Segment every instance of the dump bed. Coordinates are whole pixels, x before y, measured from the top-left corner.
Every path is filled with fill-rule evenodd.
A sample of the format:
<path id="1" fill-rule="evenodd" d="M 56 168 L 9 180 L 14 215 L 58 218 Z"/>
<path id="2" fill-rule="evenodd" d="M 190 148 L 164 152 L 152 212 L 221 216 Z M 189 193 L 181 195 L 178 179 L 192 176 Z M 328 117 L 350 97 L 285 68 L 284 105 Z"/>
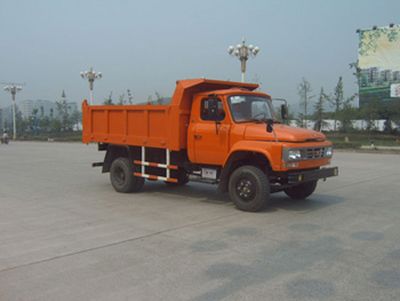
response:
<path id="1" fill-rule="evenodd" d="M 103 142 L 115 144 L 134 145 L 141 145 L 155 147 L 168 147 L 167 143 L 171 140 L 171 133 L 170 106 L 160 105 L 111 105 L 89 106 L 85 100 L 82 107 L 83 117 L 83 143 L 96 142 Z"/>
<path id="2" fill-rule="evenodd" d="M 162 148 L 166 148 L 177 151 L 186 148 L 187 134 L 192 100 L 195 93 L 225 89 L 236 87 L 254 90 L 259 86 L 254 84 L 203 79 L 193 79 L 177 81 L 177 85 L 170 105 L 93 105 L 89 106 L 86 100 L 82 103 L 82 122 L 83 128 L 82 139 L 83 143 L 98 142 L 125 145 L 131 145 Z"/>

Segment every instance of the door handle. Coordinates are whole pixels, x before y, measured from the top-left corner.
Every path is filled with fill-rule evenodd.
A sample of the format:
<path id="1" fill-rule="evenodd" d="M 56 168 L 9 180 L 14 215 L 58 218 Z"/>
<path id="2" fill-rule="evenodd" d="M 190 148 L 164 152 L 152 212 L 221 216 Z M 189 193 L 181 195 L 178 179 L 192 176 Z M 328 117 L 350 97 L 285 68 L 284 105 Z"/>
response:
<path id="1" fill-rule="evenodd" d="M 194 139 L 198 140 L 202 138 L 202 135 L 196 134 L 194 134 Z"/>

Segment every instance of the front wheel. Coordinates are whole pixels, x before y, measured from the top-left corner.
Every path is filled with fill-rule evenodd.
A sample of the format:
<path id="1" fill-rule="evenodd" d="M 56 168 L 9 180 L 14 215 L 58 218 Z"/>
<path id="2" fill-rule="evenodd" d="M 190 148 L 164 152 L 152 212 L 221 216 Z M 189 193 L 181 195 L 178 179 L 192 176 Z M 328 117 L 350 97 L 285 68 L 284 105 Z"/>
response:
<path id="1" fill-rule="evenodd" d="M 228 187 L 230 198 L 239 210 L 255 212 L 261 210 L 270 199 L 270 188 L 268 179 L 265 173 L 257 167 L 247 165 L 238 168 L 230 175 Z"/>
<path id="2" fill-rule="evenodd" d="M 306 182 L 302 184 L 297 185 L 290 188 L 285 189 L 284 191 L 290 198 L 298 200 L 305 199 L 312 194 L 315 190 L 317 185 L 317 181 L 309 181 L 311 182 Z"/>
<path id="3" fill-rule="evenodd" d="M 111 165 L 110 172 L 110 180 L 112 185 L 117 192 L 127 193 L 132 192 L 136 192 L 141 190 L 144 184 L 144 178 L 140 177 L 135 177 L 133 174 L 133 169 L 132 165 L 128 159 L 123 157 L 121 157 L 114 160 Z"/>

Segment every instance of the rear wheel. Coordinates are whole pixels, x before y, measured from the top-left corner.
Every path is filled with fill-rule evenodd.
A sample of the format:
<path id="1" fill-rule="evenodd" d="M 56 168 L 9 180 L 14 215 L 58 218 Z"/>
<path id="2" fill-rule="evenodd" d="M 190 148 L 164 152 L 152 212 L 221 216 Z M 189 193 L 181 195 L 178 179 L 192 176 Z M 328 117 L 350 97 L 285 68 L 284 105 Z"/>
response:
<path id="1" fill-rule="evenodd" d="M 261 210 L 270 199 L 270 188 L 268 179 L 264 172 L 256 167 L 247 165 L 238 168 L 232 173 L 229 179 L 228 189 L 230 197 L 238 209 L 253 212 Z"/>
<path id="2" fill-rule="evenodd" d="M 317 185 L 317 181 L 309 181 L 311 182 L 306 182 L 302 184 L 289 188 L 285 189 L 284 191 L 290 198 L 298 200 L 305 199 L 312 194 L 315 190 Z"/>
<path id="3" fill-rule="evenodd" d="M 133 169 L 132 165 L 128 159 L 123 157 L 121 157 L 114 160 L 111 165 L 110 172 L 110 180 L 112 185 L 117 192 L 127 193 L 132 192 L 136 192 L 141 190 L 144 184 L 144 178 L 140 177 L 135 177 L 133 174 Z"/>

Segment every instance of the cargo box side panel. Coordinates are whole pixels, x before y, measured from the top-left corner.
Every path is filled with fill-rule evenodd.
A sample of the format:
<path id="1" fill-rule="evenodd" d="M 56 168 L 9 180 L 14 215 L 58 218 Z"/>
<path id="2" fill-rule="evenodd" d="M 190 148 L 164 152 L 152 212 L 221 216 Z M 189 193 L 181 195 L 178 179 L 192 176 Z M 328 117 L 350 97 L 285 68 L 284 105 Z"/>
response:
<path id="1" fill-rule="evenodd" d="M 147 112 L 146 110 L 133 109 L 129 109 L 127 112 L 127 143 L 130 145 L 136 145 L 140 146 L 144 144 L 148 135 L 148 131 Z"/>
<path id="2" fill-rule="evenodd" d="M 168 137 L 168 131 L 169 125 L 168 121 L 167 110 L 148 110 L 148 119 L 149 125 L 148 132 L 149 130 L 148 139 L 148 146 L 155 147 L 167 147 Z"/>
<path id="3" fill-rule="evenodd" d="M 117 110 L 114 110 L 110 109 L 108 115 L 108 120 L 109 126 L 108 130 L 109 136 L 109 141 L 114 142 L 123 142 L 124 139 L 126 139 L 126 134 L 125 130 L 126 126 L 125 121 L 125 117 L 126 111 L 121 109 Z"/>
<path id="4" fill-rule="evenodd" d="M 188 124 L 188 116 L 183 117 L 178 110 L 171 110 L 171 106 L 157 106 L 153 105 L 147 106 L 138 105 L 120 106 L 90 106 L 83 104 L 83 136 L 82 140 L 84 143 L 99 142 L 118 144 L 163 148 L 168 148 L 171 150 L 180 150 L 186 143 L 186 126 L 181 126 Z"/>
<path id="5" fill-rule="evenodd" d="M 169 111 L 167 106 L 147 106 L 143 107 L 130 107 L 127 112 L 127 143 L 130 145 L 167 148 L 169 139 L 170 127 L 168 120 L 168 115 Z"/>
<path id="6" fill-rule="evenodd" d="M 92 111 L 91 112 L 91 136 L 95 139 L 99 141 L 103 141 L 107 140 L 108 134 L 108 111 L 101 109 L 93 109 L 88 112 Z"/>

